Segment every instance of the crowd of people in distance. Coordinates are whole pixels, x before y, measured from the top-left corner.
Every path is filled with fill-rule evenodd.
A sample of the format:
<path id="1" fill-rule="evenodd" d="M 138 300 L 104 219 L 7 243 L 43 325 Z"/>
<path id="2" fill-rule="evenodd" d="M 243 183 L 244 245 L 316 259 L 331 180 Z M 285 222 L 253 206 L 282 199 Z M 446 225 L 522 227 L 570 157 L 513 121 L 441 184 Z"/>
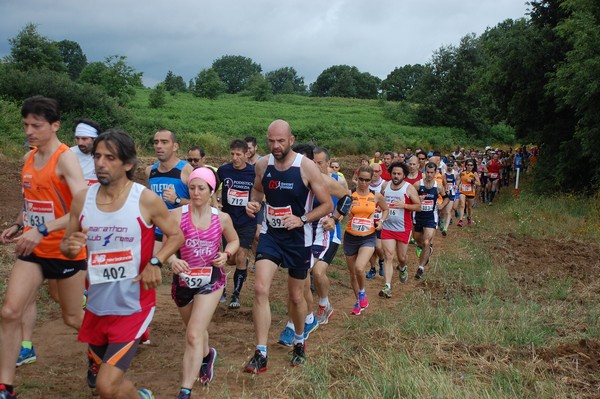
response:
<path id="1" fill-rule="evenodd" d="M 156 308 L 156 289 L 161 283 L 163 266 L 172 272 L 171 290 L 173 302 L 184 323 L 186 339 L 179 387 L 173 387 L 177 399 L 189 399 L 196 381 L 205 386 L 213 381 L 217 350 L 209 339 L 208 326 L 220 302 L 230 309 L 240 309 L 242 295 L 251 297 L 256 347 L 242 370 L 256 374 L 267 371 L 271 320 L 270 293 L 278 268 L 287 270 L 288 322 L 279 336 L 279 344 L 290 347 L 290 366 L 300 366 L 306 362 L 305 343 L 318 327 L 327 324 L 334 313 L 327 270 L 341 246 L 348 269 L 354 304 L 348 313 L 359 317 L 369 306 L 366 281 L 380 275 L 385 279 L 378 296 L 391 299 L 394 269 L 398 270 L 400 284 L 409 281 L 408 250 L 411 243 L 416 245 L 415 279 L 425 278 L 438 230 L 446 238 L 451 224 L 458 228 L 474 224 L 473 209 L 482 204 L 492 205 L 503 187 L 509 186 L 514 169 L 524 172 L 537 160 L 537 149 L 468 149 L 456 147 L 453 152 L 414 150 L 375 152 L 373 158 L 365 157 L 347 177 L 341 172 L 342 166 L 326 148 L 296 142 L 289 123 L 275 119 L 266 130 L 267 155 L 260 157 L 255 136 L 231 140 L 228 162 L 218 166 L 207 165 L 205 150 L 193 145 L 182 160 L 176 134 L 164 128 L 154 133 L 152 144 L 157 161 L 145 169 L 145 185 L 133 180 L 138 161 L 135 142 L 127 132 L 111 128 L 104 130 L 92 120 L 80 119 L 75 122 L 75 146 L 69 148 L 57 135 L 61 125 L 57 101 L 37 95 L 24 100 L 21 112 L 28 147 L 21 174 L 23 210 L 0 235 L 2 244 L 13 244 L 16 257 L 3 301 L 0 327 L 0 399 L 16 399 L 14 383 L 17 367 L 37 361 L 32 339 L 35 324 L 37 292 L 47 279 L 52 298 L 60 304 L 64 322 L 78 332 L 78 340 L 87 344 L 87 384 L 102 398 L 154 398 L 151 389 L 135 387 L 125 376 L 139 345 L 150 342 L 152 321 Z M 243 290 L 252 263 L 255 286 Z M 227 267 L 236 268 L 228 283 Z"/>

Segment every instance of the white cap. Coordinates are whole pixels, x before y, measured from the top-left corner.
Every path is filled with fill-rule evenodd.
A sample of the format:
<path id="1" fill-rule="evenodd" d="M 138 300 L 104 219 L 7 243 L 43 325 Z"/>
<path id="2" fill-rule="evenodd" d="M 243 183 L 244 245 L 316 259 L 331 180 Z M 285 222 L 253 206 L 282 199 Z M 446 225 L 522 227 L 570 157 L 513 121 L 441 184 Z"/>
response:
<path id="1" fill-rule="evenodd" d="M 87 124 L 82 122 L 77 125 L 75 129 L 75 136 L 78 137 L 89 137 L 94 138 L 98 137 L 98 131 L 93 127 Z"/>

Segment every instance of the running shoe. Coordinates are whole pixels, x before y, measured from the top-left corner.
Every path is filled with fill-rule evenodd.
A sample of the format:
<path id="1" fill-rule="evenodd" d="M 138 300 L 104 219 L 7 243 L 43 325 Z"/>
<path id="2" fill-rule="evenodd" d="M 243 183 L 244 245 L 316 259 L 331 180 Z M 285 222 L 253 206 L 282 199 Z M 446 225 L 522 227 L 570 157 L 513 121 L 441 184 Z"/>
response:
<path id="1" fill-rule="evenodd" d="M 366 278 L 368 279 L 372 279 L 376 277 L 377 272 L 375 268 L 371 268 L 369 272 L 366 273 Z"/>
<path id="2" fill-rule="evenodd" d="M 219 302 L 222 303 L 226 303 L 227 298 L 226 293 L 226 291 L 224 290 Z"/>
<path id="3" fill-rule="evenodd" d="M 191 399 L 191 393 L 187 393 L 187 392 L 180 391 L 178 397 L 177 395 L 177 399 Z"/>
<path id="4" fill-rule="evenodd" d="M 305 340 L 309 338 L 310 334 L 316 330 L 319 326 L 319 324 L 316 317 L 313 317 L 313 322 L 309 324 L 307 323 L 305 323 L 304 328 L 304 338 Z"/>
<path id="5" fill-rule="evenodd" d="M 208 385 L 212 380 L 214 376 L 214 365 L 216 361 L 217 357 L 217 352 L 214 347 L 209 348 L 208 360 L 202 363 L 199 374 L 199 380 L 202 385 Z"/>
<path id="6" fill-rule="evenodd" d="M 228 309 L 239 309 L 241 305 L 240 306 L 239 298 L 236 296 L 232 296 L 231 301 L 228 307 L 230 308 Z"/>
<path id="7" fill-rule="evenodd" d="M 384 276 L 384 272 L 383 265 L 384 261 L 385 260 L 381 259 L 379 261 L 379 274 L 380 276 Z"/>
<path id="8" fill-rule="evenodd" d="M 470 225 L 474 224 L 474 223 L 471 218 L 467 218 L 467 224 Z"/>
<path id="9" fill-rule="evenodd" d="M 295 335 L 295 331 L 288 326 L 286 326 L 281 333 L 279 339 L 278 343 L 285 346 L 291 347 L 293 342 L 293 339 Z"/>
<path id="10" fill-rule="evenodd" d="M 430 248 L 430 253 L 428 258 L 424 266 L 427 266 L 429 263 L 431 256 L 433 252 L 433 248 L 431 244 L 430 245 L 429 250 Z"/>
<path id="11" fill-rule="evenodd" d="M 420 257 L 420 256 L 422 252 L 422 248 L 419 246 L 417 246 L 416 251 L 416 256 L 419 257 Z"/>
<path id="12" fill-rule="evenodd" d="M 267 357 L 262 355 L 260 351 L 256 349 L 255 353 L 244 368 L 244 371 L 249 373 L 258 374 L 263 372 L 267 370 Z"/>
<path id="13" fill-rule="evenodd" d="M 415 239 L 413 238 L 415 237 L 411 237 L 409 243 L 410 244 L 416 245 L 417 244 Z"/>
<path id="14" fill-rule="evenodd" d="M 16 365 L 18 367 L 25 364 L 34 363 L 37 359 L 34 348 L 29 349 L 22 346 L 20 352 Z"/>
<path id="15" fill-rule="evenodd" d="M 424 273 L 424 269 L 422 268 L 418 268 L 417 273 L 416 271 L 415 278 L 417 279 L 421 279 Z"/>
<path id="16" fill-rule="evenodd" d="M 99 365 L 97 365 L 95 361 L 89 356 L 88 355 L 88 360 L 87 379 L 86 377 L 87 383 L 89 388 L 94 389 L 96 388 L 96 382 L 97 376 L 99 369 Z"/>
<path id="17" fill-rule="evenodd" d="M 459 227 L 463 227 L 463 221 L 461 220 L 460 219 L 457 225 Z"/>
<path id="18" fill-rule="evenodd" d="M 16 399 L 17 397 L 15 392 L 13 390 L 13 393 L 9 393 L 4 384 L 0 384 L 0 399 Z"/>
<path id="19" fill-rule="evenodd" d="M 387 298 L 391 298 L 392 296 L 391 287 L 389 287 L 386 285 L 384 285 L 384 286 L 380 292 L 379 291 L 379 296 L 382 297 Z"/>
<path id="20" fill-rule="evenodd" d="M 399 269 L 400 273 L 400 280 L 402 283 L 406 283 L 408 279 L 408 273 L 406 265 L 404 268 Z"/>
<path id="21" fill-rule="evenodd" d="M 369 305 L 369 303 L 365 293 L 359 293 L 359 304 L 362 310 L 366 309 Z"/>
<path id="22" fill-rule="evenodd" d="M 302 343 L 299 343 L 295 344 L 293 349 L 290 353 L 291 356 L 290 365 L 294 367 L 299 366 L 301 366 L 305 361 L 305 345 Z"/>
<path id="23" fill-rule="evenodd" d="M 333 314 L 334 310 L 330 303 L 329 303 L 325 306 L 323 306 L 319 305 L 319 309 L 317 313 L 316 319 L 318 323 L 323 325 L 328 323 L 329 318 L 331 318 Z"/>
<path id="24" fill-rule="evenodd" d="M 144 388 L 140 389 L 138 389 L 138 395 L 139 395 L 141 399 L 155 399 L 155 397 L 152 391 L 148 389 Z"/>
<path id="25" fill-rule="evenodd" d="M 361 309 L 359 301 L 357 301 L 354 306 L 352 310 L 351 309 L 351 314 L 353 315 L 357 315 L 357 316 L 361 314 L 362 310 L 362 307 Z"/>

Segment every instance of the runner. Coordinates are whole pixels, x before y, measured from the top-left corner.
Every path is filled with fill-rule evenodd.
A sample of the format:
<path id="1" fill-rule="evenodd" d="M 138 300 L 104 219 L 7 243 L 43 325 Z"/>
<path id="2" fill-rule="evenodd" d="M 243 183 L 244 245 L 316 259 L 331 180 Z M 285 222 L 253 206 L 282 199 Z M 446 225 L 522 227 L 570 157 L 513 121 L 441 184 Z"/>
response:
<path id="1" fill-rule="evenodd" d="M 489 197 L 488 205 L 491 206 L 493 203 L 496 193 L 499 188 L 500 178 L 500 174 L 502 170 L 502 164 L 499 160 L 499 156 L 498 152 L 494 152 L 491 161 L 489 161 L 484 170 L 487 173 L 488 181 L 486 189 L 488 193 Z"/>
<path id="2" fill-rule="evenodd" d="M 459 216 L 458 227 L 463 227 L 463 220 L 466 204 L 467 224 L 472 224 L 472 209 L 476 194 L 476 189 L 480 184 L 479 176 L 475 170 L 476 165 L 474 159 L 468 159 L 465 164 L 465 170 L 460 173 L 459 186 L 460 193 Z"/>
<path id="3" fill-rule="evenodd" d="M 369 306 L 365 288 L 365 274 L 364 270 L 375 251 L 377 240 L 376 231 L 381 230 L 382 226 L 381 222 L 386 220 L 388 213 L 388 207 L 383 196 L 379 192 L 375 192 L 369 189 L 369 185 L 373 178 L 373 169 L 368 166 L 360 166 L 358 176 L 359 183 L 357 188 L 352 194 L 352 206 L 349 213 L 350 217 L 344 235 L 343 246 L 349 271 L 352 288 L 357 300 L 350 314 L 358 315 Z M 377 205 L 382 211 L 380 222 L 374 223 L 374 215 Z"/>
<path id="4" fill-rule="evenodd" d="M 186 336 L 181 387 L 177 399 L 189 399 L 194 383 L 198 375 L 201 384 L 206 385 L 212 381 L 214 374 L 214 366 L 217 356 L 216 348 L 209 346 L 208 326 L 217 307 L 226 283 L 226 274 L 224 270 L 227 260 L 233 257 L 239 247 L 239 240 L 230 216 L 211 206 L 210 197 L 214 194 L 217 183 L 213 170 L 205 167 L 201 167 L 194 170 L 189 177 L 188 186 L 191 197 L 190 204 L 177 209 L 171 213 L 183 232 L 185 240 L 179 251 L 179 258 L 174 254 L 168 259 L 173 271 L 172 296 L 186 325 Z M 236 158 L 243 157 L 244 163 L 246 150 L 237 147 L 240 143 L 245 144 L 242 140 L 235 140 L 232 144 L 236 144 L 235 151 L 243 151 Z M 219 251 L 223 237 L 228 243 L 222 252 Z"/>
<path id="5" fill-rule="evenodd" d="M 88 184 L 88 186 L 97 183 L 93 156 L 91 152 L 93 145 L 94 139 L 99 135 L 102 130 L 96 122 L 88 119 L 81 118 L 75 121 L 75 138 L 77 145 L 70 148 L 77 156 L 80 165 L 82 169 L 84 178 Z"/>
<path id="6" fill-rule="evenodd" d="M 263 158 L 257 152 L 258 148 L 257 141 L 255 137 L 251 136 L 247 136 L 244 140 L 246 143 L 248 147 L 248 151 L 246 155 L 247 159 L 247 163 L 251 165 L 255 165 L 258 160 L 258 159 Z"/>
<path id="7" fill-rule="evenodd" d="M 393 266 L 394 256 L 398 258 L 401 282 L 405 283 L 408 279 L 407 262 L 407 250 L 412 231 L 412 211 L 417 212 L 421 210 L 420 199 L 416 190 L 410 183 L 403 181 L 408 172 L 408 166 L 402 162 L 394 162 L 390 167 L 392 180 L 384 185 L 382 193 L 389 208 L 388 216 L 382 226 L 381 238 L 384 255 L 384 269 L 385 285 L 378 295 L 387 298 L 392 298 L 391 283 L 393 272 Z"/>
<path id="8" fill-rule="evenodd" d="M 289 314 L 295 326 L 294 348 L 291 354 L 291 366 L 298 366 L 305 362 L 304 339 L 304 323 L 307 313 L 307 306 L 304 297 L 304 281 L 307 277 L 311 261 L 311 248 L 313 241 L 312 226 L 308 224 L 319 219 L 333 210 L 332 202 L 316 164 L 291 150 L 294 140 L 289 124 L 282 120 L 276 120 L 268 127 L 267 140 L 271 155 L 258 161 L 256 165 L 256 177 L 247 211 L 251 215 L 257 215 L 263 195 L 266 201 L 265 216 L 256 253 L 255 296 L 253 315 L 257 342 L 256 351 L 245 368 L 245 372 L 260 373 L 267 370 L 267 342 L 271 319 L 269 297 L 270 285 L 279 264 L 288 269 Z M 311 209 L 313 194 L 321 204 L 317 208 Z"/>
<path id="9" fill-rule="evenodd" d="M 24 317 L 32 314 L 26 310 L 32 310 L 39 289 L 45 279 L 57 280 L 58 296 L 64 323 L 76 330 L 80 328 L 83 317 L 81 300 L 84 289 L 85 271 L 85 249 L 81 249 L 69 259 L 60 254 L 59 243 L 63 238 L 73 194 L 85 188 L 86 184 L 75 154 L 59 140 L 57 133 L 60 128 L 60 115 L 57 100 L 40 96 L 34 96 L 25 100 L 21 109 L 24 131 L 28 141 L 35 148 L 25 156 L 22 171 L 22 187 L 24 199 L 23 212 L 19 213 L 15 222 L 0 234 L 0 241 L 5 244 L 14 242 L 17 259 L 13 267 L 5 294 L 0 325 L 0 399 L 16 398 L 13 386 L 16 366 L 21 346 Z M 35 312 L 33 322 L 32 327 L 35 323 Z"/>
<path id="10" fill-rule="evenodd" d="M 432 241 L 438 225 L 437 203 L 438 195 L 438 184 L 435 178 L 437 170 L 437 165 L 432 162 L 428 162 L 425 166 L 425 171 L 424 178 L 412 185 L 417 191 L 421 201 L 421 211 L 415 213 L 413 226 L 415 238 L 417 245 L 417 255 L 419 258 L 419 264 L 418 269 L 415 275 L 415 279 L 421 279 L 424 273 L 424 268 L 429 262 L 432 251 L 433 253 Z"/>
<path id="11" fill-rule="evenodd" d="M 377 274 L 377 266 L 379 267 L 379 276 L 384 276 L 383 266 L 384 258 L 383 250 L 380 238 L 381 228 L 375 231 L 377 237 L 375 251 L 369 261 L 370 269 L 366 274 L 366 278 L 371 279 L 375 278 Z M 375 163 L 371 165 L 373 172 L 372 180 L 369 186 L 370 190 L 376 193 L 380 193 L 385 181 L 381 176 L 384 165 Z M 373 223 L 379 223 L 382 215 L 382 210 L 377 206 L 373 218 Z"/>
<path id="12" fill-rule="evenodd" d="M 256 221 L 247 215 L 246 208 L 255 178 L 255 172 L 254 165 L 247 164 L 246 159 L 248 148 L 246 141 L 235 139 L 230 144 L 230 150 L 231 162 L 219 167 L 217 175 L 222 184 L 221 191 L 221 198 L 222 210 L 230 216 L 239 239 L 239 249 L 229 261 L 236 266 L 233 278 L 234 288 L 229 306 L 230 310 L 240 308 L 239 297 L 244 283 L 247 277 L 248 253 L 252 246 L 256 230 Z"/>
<path id="13" fill-rule="evenodd" d="M 446 173 L 443 174 L 443 181 L 449 200 L 448 204 L 439 212 L 442 220 L 440 229 L 443 236 L 447 235 L 449 225 L 452 218 L 452 212 L 455 208 L 454 204 L 457 197 L 457 188 L 458 174 L 455 169 L 455 165 L 454 161 L 450 159 L 445 166 L 447 166 Z"/>
<path id="14" fill-rule="evenodd" d="M 123 378 L 134 356 L 142 334 L 146 329 L 154 314 L 156 297 L 154 288 L 160 285 L 162 262 L 175 252 L 183 242 L 183 234 L 161 200 L 142 185 L 132 182 L 137 162 L 135 144 L 125 132 L 110 129 L 95 140 L 93 150 L 98 182 L 74 197 L 65 237 L 60 244 L 60 250 L 67 258 L 75 258 L 87 245 L 89 274 L 88 301 L 83 322 L 78 337 L 80 341 L 87 343 L 99 369 L 96 382 L 97 391 L 101 398 L 154 398 L 149 389 L 136 389 L 132 382 Z M 161 228 L 165 236 L 161 250 L 153 257 L 153 238 L 155 225 Z"/>

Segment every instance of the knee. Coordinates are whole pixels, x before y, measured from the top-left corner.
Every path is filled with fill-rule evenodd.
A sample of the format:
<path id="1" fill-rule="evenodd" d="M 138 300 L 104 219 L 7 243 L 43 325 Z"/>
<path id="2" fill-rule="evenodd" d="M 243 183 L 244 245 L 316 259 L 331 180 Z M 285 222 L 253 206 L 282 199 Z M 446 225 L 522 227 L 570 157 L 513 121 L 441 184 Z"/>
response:
<path id="1" fill-rule="evenodd" d="M 259 281 L 255 281 L 255 298 L 259 300 L 261 299 L 268 298 L 269 294 L 269 290 L 267 285 L 262 283 Z"/>
<path id="2" fill-rule="evenodd" d="M 3 322 L 16 322 L 21 320 L 23 315 L 23 309 L 19 309 L 15 304 L 10 302 L 9 298 L 5 298 L 5 301 L 2 307 L 1 314 Z"/>
<path id="3" fill-rule="evenodd" d="M 401 265 L 407 264 L 406 263 L 407 259 L 407 255 L 405 254 L 398 254 L 398 260 Z"/>
<path id="4" fill-rule="evenodd" d="M 73 313 L 63 313 L 63 320 L 66 325 L 73 328 L 78 330 L 81 326 L 81 324 L 83 320 L 83 310 L 80 311 L 80 312 L 72 314 Z"/>
<path id="5" fill-rule="evenodd" d="M 98 395 L 102 398 L 110 399 L 111 398 L 117 398 L 118 390 L 119 387 L 113 382 L 102 377 L 101 372 L 98 376 L 96 383 L 96 390 Z"/>
<path id="6" fill-rule="evenodd" d="M 300 304 L 305 301 L 304 294 L 303 292 L 290 292 L 289 295 L 289 300 L 292 304 L 296 306 Z"/>
<path id="7" fill-rule="evenodd" d="M 201 342 L 204 335 L 204 331 L 200 331 L 196 329 L 190 329 L 188 328 L 186 332 L 186 342 L 188 346 L 196 347 L 200 347 Z"/>

